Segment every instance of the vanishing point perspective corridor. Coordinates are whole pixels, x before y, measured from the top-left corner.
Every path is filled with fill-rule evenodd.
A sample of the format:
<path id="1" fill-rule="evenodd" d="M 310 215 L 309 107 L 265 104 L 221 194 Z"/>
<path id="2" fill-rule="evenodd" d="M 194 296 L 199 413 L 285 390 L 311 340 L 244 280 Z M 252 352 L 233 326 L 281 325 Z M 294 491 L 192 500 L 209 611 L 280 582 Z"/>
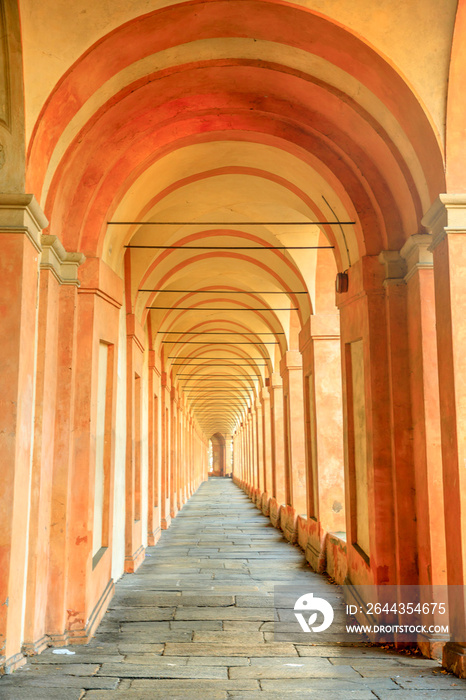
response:
<path id="1" fill-rule="evenodd" d="M 0 0 L 0 700 L 57 700 L 283 698 L 417 700 L 465 697 L 466 665 L 466 0 Z"/>
<path id="2" fill-rule="evenodd" d="M 85 646 L 73 646 L 73 655 L 56 655 L 49 649 L 18 672 L 0 680 L 0 699 L 9 700 L 279 700 L 283 698 L 302 700 L 461 700 L 466 695 L 466 681 L 441 672 L 439 662 L 376 647 L 363 641 L 346 646 L 331 640 L 336 636 L 323 634 L 320 642 L 314 636 L 312 644 L 274 641 L 274 585 L 286 583 L 307 585 L 311 580 L 328 597 L 329 580 L 311 571 L 299 549 L 291 546 L 230 480 L 211 478 L 191 497 L 168 532 L 164 533 L 156 547 L 148 549 L 148 558 L 135 575 L 125 575 L 117 585 L 115 595 L 93 640 Z"/>

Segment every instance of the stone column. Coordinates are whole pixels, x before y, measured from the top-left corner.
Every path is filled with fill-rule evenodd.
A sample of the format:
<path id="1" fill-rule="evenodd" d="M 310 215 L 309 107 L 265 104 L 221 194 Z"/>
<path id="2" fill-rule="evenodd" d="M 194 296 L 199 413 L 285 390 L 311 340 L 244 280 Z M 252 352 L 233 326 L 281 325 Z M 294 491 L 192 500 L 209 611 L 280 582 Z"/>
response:
<path id="1" fill-rule="evenodd" d="M 166 371 L 162 372 L 161 383 L 161 397 L 162 415 L 161 419 L 162 459 L 161 468 L 162 473 L 161 486 L 161 499 L 160 503 L 161 511 L 161 525 L 162 529 L 168 529 L 171 523 L 170 506 L 170 477 L 172 466 L 170 457 L 171 449 L 171 441 L 170 416 L 171 410 L 170 387 Z"/>
<path id="2" fill-rule="evenodd" d="M 285 463 L 284 440 L 283 396 L 283 385 L 282 380 L 279 374 L 274 373 L 271 378 L 271 382 L 269 388 L 271 411 L 271 436 L 272 478 L 272 494 L 274 499 L 280 504 L 285 504 Z"/>
<path id="3" fill-rule="evenodd" d="M 193 420 L 191 414 L 188 414 L 188 456 L 187 454 L 188 462 L 189 486 L 188 493 L 188 497 L 192 496 L 194 491 L 194 485 L 195 477 L 194 473 L 193 446 Z"/>
<path id="4" fill-rule="evenodd" d="M 76 333 L 74 417 L 70 438 L 74 455 L 69 485 L 70 491 L 69 507 L 63 525 L 67 530 L 67 564 L 65 609 L 67 635 L 77 643 L 86 643 L 95 631 L 113 593 L 112 562 L 113 513 L 114 493 L 115 434 L 116 418 L 117 354 L 119 335 L 120 311 L 124 293 L 123 280 L 99 258 L 88 257 L 79 268 L 79 279 Z M 126 529 L 125 555 L 131 552 L 133 566 L 137 567 L 144 557 L 141 526 L 135 523 L 133 531 Z M 127 371 L 132 367 L 137 372 L 137 350 L 128 360 Z M 131 330 L 127 324 L 127 348 L 131 343 Z M 57 476 L 61 479 L 60 469 L 64 465 L 58 465 Z M 130 487 L 131 496 L 137 490 Z"/>
<path id="5" fill-rule="evenodd" d="M 247 441 L 248 463 L 248 484 L 250 492 L 255 486 L 255 477 L 256 473 L 255 470 L 254 447 L 253 422 L 252 410 L 250 408 L 247 417 Z"/>
<path id="6" fill-rule="evenodd" d="M 151 350 L 149 354 L 148 381 L 148 520 L 147 524 L 148 534 L 148 545 L 153 547 L 160 537 L 161 531 L 158 521 L 159 491 L 159 422 L 158 395 L 158 389 L 160 373 L 156 365 L 155 351 Z"/>
<path id="7" fill-rule="evenodd" d="M 413 454 L 416 488 L 417 545 L 419 565 L 419 583 L 424 586 L 442 585 L 447 582 L 446 563 L 445 527 L 440 424 L 439 393 L 433 260 L 432 252 L 428 250 L 433 237 L 426 234 L 417 234 L 410 237 L 400 252 L 407 265 L 407 273 L 404 279 L 407 286 L 409 351 L 410 357 L 411 396 L 413 423 Z M 438 641 L 432 637 L 426 643 L 418 643 L 426 656 L 438 656 Z M 435 621 L 440 623 L 440 615 Z"/>
<path id="8" fill-rule="evenodd" d="M 172 387 L 170 397 L 171 430 L 170 443 L 170 460 L 171 464 L 170 477 L 170 513 L 171 519 L 175 517 L 178 511 L 178 500 L 177 496 L 178 484 L 178 399 L 175 387 Z"/>
<path id="9" fill-rule="evenodd" d="M 406 272 L 406 262 L 397 251 L 382 251 L 379 256 L 379 262 L 384 266 L 385 276 L 383 284 L 385 291 L 385 308 L 387 328 L 387 340 L 390 400 L 388 417 L 390 422 L 391 450 L 391 462 L 394 490 L 394 521 L 395 525 L 397 582 L 403 585 L 416 584 L 418 580 L 418 562 L 412 555 L 417 546 L 417 535 L 414 461 L 412 443 L 413 433 L 412 422 L 407 302 L 407 287 L 404 279 Z"/>
<path id="10" fill-rule="evenodd" d="M 243 484 L 246 483 L 247 477 L 247 469 L 246 448 L 245 441 L 246 437 L 245 432 L 245 425 L 242 421 L 239 434 L 240 441 L 241 459 L 241 477 Z"/>
<path id="11" fill-rule="evenodd" d="M 185 502 L 185 484 L 184 461 L 185 456 L 184 441 L 184 409 L 182 399 L 180 396 L 178 403 L 178 421 L 177 425 L 178 447 L 177 454 L 178 476 L 177 502 L 178 510 L 181 510 Z"/>
<path id="12" fill-rule="evenodd" d="M 262 507 L 264 514 L 268 515 L 268 499 L 273 495 L 272 468 L 272 449 L 271 426 L 271 417 L 270 394 L 268 388 L 261 389 L 261 397 L 263 420 L 262 430 L 263 432 L 263 451 L 264 473 L 264 497 Z"/>
<path id="13" fill-rule="evenodd" d="M 260 505 L 262 501 L 262 495 L 264 491 L 264 471 L 263 448 L 263 418 L 262 405 L 259 398 L 256 398 L 255 406 L 256 422 L 255 424 L 256 428 L 255 432 L 256 440 L 257 478 L 258 498 L 259 498 L 258 505 Z"/>
<path id="14" fill-rule="evenodd" d="M 0 366 L 1 401 L 0 406 L 0 450 L 2 466 L 2 487 L 0 491 L 0 528 L 2 535 L 0 550 L 0 660 L 9 672 L 26 662 L 21 651 L 22 631 L 23 594 L 26 572 L 27 528 L 29 505 L 29 487 L 31 478 L 32 430 L 34 411 L 35 349 L 36 350 L 38 274 L 41 247 L 40 232 L 48 223 L 33 195 L 14 195 L 0 194 L 0 270 L 1 278 L 0 305 L 2 316 L 2 360 Z"/>
<path id="15" fill-rule="evenodd" d="M 234 438 L 231 434 L 226 437 L 225 448 L 225 474 L 232 474 L 232 447 L 234 442 Z"/>
<path id="16" fill-rule="evenodd" d="M 41 236 L 42 250 L 40 268 L 40 282 L 34 430 L 29 528 L 28 565 L 25 621 L 23 647 L 28 653 L 40 653 L 49 643 L 46 609 L 51 609 L 60 615 L 62 632 L 65 625 L 63 618 L 65 579 L 64 573 L 66 556 L 60 559 L 61 577 L 57 578 L 55 568 L 51 566 L 55 593 L 49 597 L 48 587 L 49 561 L 55 561 L 57 554 L 62 555 L 61 547 L 51 555 L 51 522 L 63 533 L 67 519 L 56 511 L 55 497 L 52 510 L 52 496 L 55 492 L 57 473 L 54 480 L 54 455 L 56 442 L 60 443 L 62 431 L 69 446 L 71 431 L 67 415 L 58 410 L 61 405 L 60 396 L 64 390 L 68 397 L 74 395 L 67 383 L 64 388 L 60 381 L 61 357 L 59 351 L 63 334 L 69 343 L 71 351 L 74 346 L 74 312 L 69 310 L 66 302 L 70 296 L 76 305 L 77 290 L 79 286 L 78 267 L 84 260 L 83 254 L 67 253 L 56 236 Z M 70 464 L 68 458 L 59 462 L 61 474 L 59 482 L 67 475 Z M 65 512 L 71 495 L 66 487 L 61 499 Z M 70 339 L 68 335 L 70 320 L 72 330 Z M 66 363 L 68 376 L 70 363 Z M 63 313 L 64 303 L 68 314 Z M 52 543 L 54 550 L 56 543 L 55 538 Z"/>
<path id="17" fill-rule="evenodd" d="M 345 509 L 343 434 L 342 387 L 340 337 L 340 322 L 338 313 L 311 316 L 300 334 L 300 349 L 303 359 L 306 435 L 306 469 L 308 477 L 308 515 L 310 519 L 310 541 L 308 545 L 309 560 L 316 570 L 323 555 L 322 549 L 326 532 L 345 532 Z"/>
<path id="18" fill-rule="evenodd" d="M 447 570 L 450 598 L 450 631 L 455 641 L 444 646 L 443 665 L 461 677 L 466 677 L 466 440 L 466 383 L 465 378 L 466 330 L 466 194 L 441 194 L 423 219 L 423 225 L 434 235 L 430 249 L 433 253 L 434 267 L 441 428 L 443 479 L 446 497 L 445 520 Z"/>
<path id="19" fill-rule="evenodd" d="M 144 344 L 145 337 L 143 329 L 134 314 L 127 313 L 127 355 L 126 412 L 127 416 L 126 465 L 125 478 L 126 503 L 125 572 L 132 573 L 137 569 L 144 559 L 144 548 L 142 542 L 142 521 L 141 517 L 142 507 L 141 479 L 142 473 L 142 452 L 141 447 L 142 427 L 142 405 L 143 399 L 142 388 Z"/>
<path id="20" fill-rule="evenodd" d="M 346 513 L 348 576 L 355 585 L 396 583 L 394 523 L 394 503 L 390 424 L 390 390 L 385 290 L 383 286 L 384 270 L 376 256 L 365 256 L 353 264 L 349 271 L 349 287 L 346 293 L 337 294 L 337 301 L 340 312 L 342 359 Z"/>
<path id="21" fill-rule="evenodd" d="M 73 473 L 75 455 L 73 439 L 77 366 L 77 314 L 78 286 L 64 285 L 60 290 L 58 314 L 59 330 L 57 341 L 57 368 L 56 375 L 57 391 L 55 411 L 56 421 L 54 440 L 49 546 L 46 619 L 47 634 L 53 644 L 59 646 L 67 643 L 66 629 L 68 621 L 66 598 L 69 563 L 69 553 L 70 545 L 67 524 L 70 520 L 70 512 L 73 495 L 71 478 Z"/>
<path id="22" fill-rule="evenodd" d="M 257 437 L 257 413 L 254 403 L 251 408 L 250 419 L 251 456 L 252 466 L 252 486 L 255 494 L 259 487 L 259 473 L 258 460 Z"/>
<path id="23" fill-rule="evenodd" d="M 307 514 L 307 492 L 305 458 L 304 415 L 302 359 L 300 351 L 287 351 L 281 361 L 280 367 L 283 384 L 284 411 L 285 449 L 285 470 L 287 503 L 292 506 L 295 511 L 296 515 Z"/>

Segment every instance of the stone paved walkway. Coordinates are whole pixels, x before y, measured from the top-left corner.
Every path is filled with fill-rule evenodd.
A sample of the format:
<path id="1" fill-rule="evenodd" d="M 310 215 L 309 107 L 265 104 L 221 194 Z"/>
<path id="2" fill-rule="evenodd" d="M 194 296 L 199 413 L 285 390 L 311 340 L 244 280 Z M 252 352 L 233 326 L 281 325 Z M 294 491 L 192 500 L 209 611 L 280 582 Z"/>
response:
<path id="1" fill-rule="evenodd" d="M 309 570 L 299 549 L 288 544 L 233 483 L 226 479 L 212 479 L 198 490 L 154 548 L 147 550 L 148 558 L 136 574 L 126 575 L 117 583 L 116 594 L 95 638 L 86 647 L 73 646 L 74 656 L 57 656 L 49 649 L 24 668 L 0 680 L 1 700 L 272 700 L 319 700 L 438 700 L 466 698 L 466 682 L 442 673 L 437 662 L 395 654 L 368 645 L 342 646 L 323 639 L 321 644 L 294 644 L 273 642 L 273 591 L 274 583 L 319 581 L 323 594 L 329 591 L 328 581 Z"/>

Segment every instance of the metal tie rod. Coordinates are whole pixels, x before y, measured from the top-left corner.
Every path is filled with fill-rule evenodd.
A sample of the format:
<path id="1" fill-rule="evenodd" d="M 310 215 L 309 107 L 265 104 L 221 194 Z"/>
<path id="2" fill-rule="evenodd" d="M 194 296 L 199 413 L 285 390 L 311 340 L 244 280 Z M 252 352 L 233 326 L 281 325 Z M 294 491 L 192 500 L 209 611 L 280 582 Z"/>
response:
<path id="1" fill-rule="evenodd" d="M 225 222 L 201 222 L 191 221 L 179 222 L 147 221 L 107 221 L 107 225 L 127 225 L 170 226 L 229 226 L 236 225 L 271 226 L 275 226 L 328 225 L 356 225 L 355 221 L 337 221 L 303 221 L 259 222 L 255 221 Z"/>
<path id="2" fill-rule="evenodd" d="M 271 336 L 280 335 L 286 335 L 282 332 L 260 332 L 262 331 L 254 332 L 245 332 L 239 331 L 231 332 L 217 331 L 219 332 L 207 331 L 167 331 L 161 330 L 156 333 L 165 334 L 188 335 L 237 335 L 246 336 L 253 335 L 251 336 L 273 335 Z"/>
<path id="3" fill-rule="evenodd" d="M 144 245 L 128 244 L 123 247 L 129 249 L 145 249 L 168 250 L 225 250 L 229 251 L 234 250 L 309 250 L 330 249 L 334 249 L 334 246 L 250 246 L 195 246 L 173 245 Z"/>
<path id="4" fill-rule="evenodd" d="M 213 307 L 174 307 L 146 306 L 145 309 L 164 310 L 169 310 L 176 311 L 180 310 L 203 311 L 234 311 L 238 312 L 249 311 L 269 311 L 267 312 L 284 311 L 299 310 L 299 307 L 279 308 L 241 308 L 233 307 L 235 308 Z"/>
<path id="5" fill-rule="evenodd" d="M 182 293 L 205 294 L 212 294 L 217 293 L 230 295 L 231 294 L 275 294 L 292 295 L 290 294 L 299 295 L 306 295 L 309 293 L 305 291 L 269 291 L 261 290 L 241 291 L 220 289 L 218 290 L 199 290 L 157 289 L 150 289 L 142 288 L 137 291 L 142 292 L 173 293 Z"/>
<path id="6" fill-rule="evenodd" d="M 184 344 L 209 345 L 207 346 L 216 345 L 227 345 L 236 346 L 244 344 L 247 345 L 276 345 L 280 344 L 279 341 L 253 341 L 253 340 L 233 342 L 222 342 L 214 341 L 216 342 L 208 341 L 207 342 L 201 341 L 176 341 L 168 340 L 160 342 L 163 344 Z"/>

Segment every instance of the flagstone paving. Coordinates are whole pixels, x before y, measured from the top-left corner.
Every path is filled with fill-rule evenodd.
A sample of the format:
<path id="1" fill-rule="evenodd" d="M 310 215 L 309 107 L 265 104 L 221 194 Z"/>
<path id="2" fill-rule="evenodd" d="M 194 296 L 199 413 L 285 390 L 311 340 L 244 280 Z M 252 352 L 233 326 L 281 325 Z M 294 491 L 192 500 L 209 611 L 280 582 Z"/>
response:
<path id="1" fill-rule="evenodd" d="M 322 633 L 319 643 L 308 644 L 306 637 L 298 643 L 273 641 L 273 592 L 275 584 L 293 583 L 318 585 L 329 600 L 333 593 L 328 581 L 310 570 L 300 550 L 288 543 L 230 479 L 211 479 L 199 488 L 155 547 L 147 549 L 147 558 L 136 574 L 123 576 L 116 586 L 116 593 L 94 639 L 88 645 L 68 647 L 76 653 L 65 657 L 47 650 L 17 672 L 0 679 L 0 700 L 247 700 L 351 700 L 458 700 L 466 697 L 466 682 L 443 672 L 436 661 L 402 655 L 362 643 L 349 646 L 336 643 L 334 635 Z"/>

